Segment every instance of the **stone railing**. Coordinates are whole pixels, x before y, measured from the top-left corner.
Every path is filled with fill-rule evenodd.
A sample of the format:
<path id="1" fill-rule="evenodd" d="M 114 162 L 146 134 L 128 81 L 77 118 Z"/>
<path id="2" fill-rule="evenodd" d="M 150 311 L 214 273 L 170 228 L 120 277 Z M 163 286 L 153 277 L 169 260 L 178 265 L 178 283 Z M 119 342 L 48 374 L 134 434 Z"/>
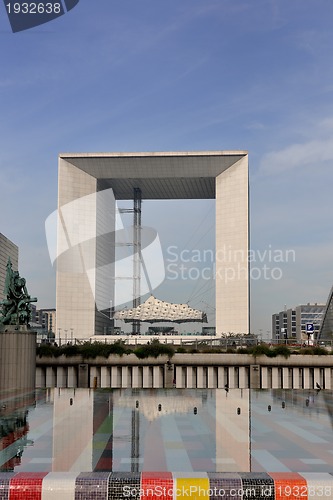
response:
<path id="1" fill-rule="evenodd" d="M 36 387 L 131 388 L 226 388 L 257 388 L 312 389 L 318 387 L 329 389 L 333 388 L 333 356 L 303 355 L 292 355 L 287 359 L 281 356 L 270 358 L 263 355 L 255 357 L 251 355 L 233 354 L 183 354 L 177 353 L 169 360 L 165 355 L 154 358 L 139 359 L 133 354 L 121 356 L 111 355 L 107 358 L 99 357 L 87 360 L 80 356 L 70 357 L 61 356 L 57 358 L 37 358 L 36 379 Z"/>

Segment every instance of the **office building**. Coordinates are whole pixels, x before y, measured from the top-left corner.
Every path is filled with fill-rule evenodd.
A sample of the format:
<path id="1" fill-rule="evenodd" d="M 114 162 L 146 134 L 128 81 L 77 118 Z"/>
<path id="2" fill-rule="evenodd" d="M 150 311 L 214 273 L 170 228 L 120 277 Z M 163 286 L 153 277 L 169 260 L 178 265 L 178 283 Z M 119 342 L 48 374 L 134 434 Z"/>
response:
<path id="1" fill-rule="evenodd" d="M 299 305 L 293 308 L 285 308 L 284 310 L 272 315 L 272 339 L 280 341 L 287 339 L 295 340 L 295 342 L 300 343 L 308 341 L 308 337 L 307 333 L 309 333 L 312 341 L 317 339 L 325 307 L 323 304 L 312 304 L 308 303 L 304 305 Z M 307 325 L 313 325 L 313 330 L 312 327 L 307 327 Z"/>

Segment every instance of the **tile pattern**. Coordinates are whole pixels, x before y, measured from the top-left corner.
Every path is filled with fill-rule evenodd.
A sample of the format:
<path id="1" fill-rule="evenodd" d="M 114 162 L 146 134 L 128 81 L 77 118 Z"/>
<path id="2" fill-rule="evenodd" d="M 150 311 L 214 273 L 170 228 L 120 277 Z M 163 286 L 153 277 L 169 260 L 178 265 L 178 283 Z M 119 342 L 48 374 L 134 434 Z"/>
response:
<path id="1" fill-rule="evenodd" d="M 254 498 L 258 500 L 296 500 L 328 498 L 333 498 L 333 473 L 297 473 L 287 472 L 253 473 L 232 473 L 228 472 L 214 473 L 197 472 L 193 473 L 149 472 L 137 473 L 117 472 L 79 473 L 59 473 L 0 473 L 0 500 L 124 500 L 130 498 L 144 500 L 169 500 L 206 498 L 212 500 L 242 500 L 246 498 Z"/>
<path id="2" fill-rule="evenodd" d="M 73 472 L 50 472 L 44 477 L 42 485 L 42 500 L 72 500 L 75 496 L 75 487 L 76 479 L 79 473 Z"/>
<path id="3" fill-rule="evenodd" d="M 141 472 L 141 487 L 142 493 L 141 500 L 157 500 L 161 498 L 161 497 L 166 500 L 173 500 L 173 477 L 171 472 Z"/>
<path id="4" fill-rule="evenodd" d="M 178 500 L 184 500 L 190 498 L 195 499 L 203 497 L 209 498 L 209 479 L 207 473 L 190 472 L 188 473 L 174 473 L 174 498 Z"/>
<path id="5" fill-rule="evenodd" d="M 211 500 L 228 500 L 232 499 L 237 500 L 242 500 L 241 490 L 242 488 L 242 483 L 240 475 L 237 473 L 213 473 L 208 473 L 210 484 L 210 489 L 213 493 L 209 496 Z"/>
<path id="6" fill-rule="evenodd" d="M 110 473 L 106 472 L 98 472 L 94 473 L 90 472 L 79 474 L 76 479 L 75 488 L 75 500 L 106 500 L 108 493 L 109 479 Z"/>
<path id="7" fill-rule="evenodd" d="M 242 481 L 242 488 L 243 496 L 253 498 L 257 500 L 274 500 L 275 496 L 274 487 L 274 480 L 266 473 L 239 473 Z"/>
<path id="8" fill-rule="evenodd" d="M 302 471 L 302 475 L 307 482 L 307 488 L 308 498 L 312 500 L 317 499 L 329 498 L 333 498 L 333 490 L 332 475 L 328 473 L 303 473 Z"/>
<path id="9" fill-rule="evenodd" d="M 1 478 L 0 485 L 0 500 L 8 500 L 9 496 L 9 492 L 10 482 L 16 474 L 17 473 L 10 473 L 3 472 L 5 473 L 0 473 L 0 480 Z"/>
<path id="10" fill-rule="evenodd" d="M 108 494 L 108 498 L 114 500 L 122 500 L 140 498 L 141 477 L 141 473 L 133 473 L 119 472 L 117 473 L 111 473 L 110 476 Z"/>
<path id="11" fill-rule="evenodd" d="M 275 487 L 275 500 L 284 500 L 288 498 L 290 500 L 301 500 L 308 497 L 307 492 L 307 483 L 304 477 L 301 476 L 301 474 L 290 472 L 278 472 L 274 473 L 268 473 L 273 478 Z"/>
<path id="12" fill-rule="evenodd" d="M 39 473 L 33 472 L 23 472 L 17 474 L 12 478 L 10 482 L 9 495 L 9 500 L 41 500 L 42 487 L 42 483 L 43 479 L 47 474 L 46 472 Z"/>

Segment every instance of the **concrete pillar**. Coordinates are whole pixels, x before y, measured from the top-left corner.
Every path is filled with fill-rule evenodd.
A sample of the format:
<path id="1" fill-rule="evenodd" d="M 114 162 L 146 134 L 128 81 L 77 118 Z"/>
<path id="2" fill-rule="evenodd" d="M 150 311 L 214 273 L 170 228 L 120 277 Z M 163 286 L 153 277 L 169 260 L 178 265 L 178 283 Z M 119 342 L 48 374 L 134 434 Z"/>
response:
<path id="1" fill-rule="evenodd" d="M 248 388 L 249 384 L 248 383 L 248 374 L 247 367 L 242 366 L 240 367 L 239 368 L 239 388 L 245 389 L 243 388 Z"/>
<path id="2" fill-rule="evenodd" d="M 131 376 L 131 367 L 127 366 L 122 366 L 121 369 L 121 387 L 124 388 L 130 388 L 132 383 Z"/>
<path id="3" fill-rule="evenodd" d="M 43 370 L 39 365 L 36 369 L 36 380 L 35 384 L 36 388 L 43 387 L 45 387 L 45 376 L 43 376 Z"/>
<path id="4" fill-rule="evenodd" d="M 56 372 L 54 367 L 50 366 L 49 365 L 46 369 L 46 387 L 51 388 L 55 387 L 56 385 Z"/>
<path id="5" fill-rule="evenodd" d="M 268 379 L 268 369 L 266 366 L 262 366 L 261 369 L 261 388 L 263 389 L 267 389 L 269 388 Z"/>
<path id="6" fill-rule="evenodd" d="M 163 367 L 154 367 L 153 372 L 153 386 L 155 387 L 155 377 L 155 373 L 159 373 L 161 374 L 157 376 L 159 381 L 157 383 L 161 384 L 160 385 L 156 387 L 173 388 L 174 386 L 175 371 L 174 366 L 169 360 Z"/>
<path id="7" fill-rule="evenodd" d="M 217 367 L 213 367 L 209 366 L 208 369 L 208 388 L 216 388 L 217 386 Z"/>
<path id="8" fill-rule="evenodd" d="M 46 386 L 46 382 L 45 371 L 44 367 L 37 367 L 36 370 L 36 380 L 35 384 L 36 388 L 45 388 Z"/>
<path id="9" fill-rule="evenodd" d="M 316 383 L 318 383 L 321 387 L 322 385 L 321 377 L 320 373 L 320 369 L 319 367 L 315 367 L 314 370 L 314 388 L 316 388 Z"/>
<path id="10" fill-rule="evenodd" d="M 304 367 L 303 370 L 304 389 L 309 389 L 310 387 L 310 374 L 309 369 L 308 367 Z"/>
<path id="11" fill-rule="evenodd" d="M 61 366 L 56 368 L 56 383 L 58 388 L 66 388 L 67 386 L 67 370 L 65 367 L 61 367 Z"/>
<path id="12" fill-rule="evenodd" d="M 77 386 L 77 380 L 76 371 L 74 366 L 69 366 L 67 369 L 67 387 L 70 388 L 76 388 Z"/>
<path id="13" fill-rule="evenodd" d="M 186 384 L 185 371 L 183 371 L 183 367 L 181 366 L 176 366 L 176 388 L 185 388 L 186 386 Z"/>
<path id="14" fill-rule="evenodd" d="M 267 367 L 267 378 L 268 388 L 272 388 L 273 386 L 273 380 L 272 371 L 272 367 Z"/>
<path id="15" fill-rule="evenodd" d="M 204 374 L 204 367 L 202 366 L 197 366 L 197 388 L 205 388 L 206 384 L 205 385 Z"/>
<path id="16" fill-rule="evenodd" d="M 229 388 L 236 388 L 235 379 L 235 367 L 231 366 L 231 368 L 229 365 L 228 370 L 228 384 Z"/>
<path id="17" fill-rule="evenodd" d="M 132 388 L 140 388 L 143 386 L 139 385 L 139 370 L 138 366 L 133 366 L 132 369 Z"/>
<path id="18" fill-rule="evenodd" d="M 112 366 L 111 369 L 111 382 L 110 384 L 111 388 L 120 388 L 121 386 L 121 367 L 116 366 Z"/>
<path id="19" fill-rule="evenodd" d="M 226 383 L 227 383 L 227 380 L 225 376 L 225 370 L 223 366 L 219 366 L 218 369 L 218 388 L 224 388 Z"/>
<path id="20" fill-rule="evenodd" d="M 280 370 L 276 367 L 272 367 L 272 388 L 275 389 L 280 388 L 279 371 Z"/>
<path id="21" fill-rule="evenodd" d="M 251 365 L 250 368 L 250 388 L 255 389 L 261 388 L 260 387 L 260 365 Z"/>
<path id="22" fill-rule="evenodd" d="M 196 382 L 195 377 L 194 370 L 192 366 L 187 366 L 186 369 L 186 388 L 195 388 L 196 386 Z"/>
<path id="23" fill-rule="evenodd" d="M 325 389 L 331 389 L 332 387 L 332 381 L 331 368 L 329 367 L 325 367 L 324 370 L 324 385 Z"/>
<path id="24" fill-rule="evenodd" d="M 289 383 L 289 368 L 287 367 L 282 367 L 282 388 L 286 389 L 290 388 Z"/>
<path id="25" fill-rule="evenodd" d="M 98 375 L 98 371 L 96 366 L 91 366 L 90 369 L 90 388 L 95 388 L 100 387 L 100 381 Z"/>
<path id="26" fill-rule="evenodd" d="M 304 372 L 303 368 L 298 368 L 298 372 L 299 386 L 300 389 L 304 388 Z"/>
<path id="27" fill-rule="evenodd" d="M 143 388 L 152 388 L 152 367 L 148 366 L 144 366 L 143 369 Z"/>
<path id="28" fill-rule="evenodd" d="M 111 371 L 109 366 L 102 366 L 101 369 L 101 388 L 110 388 L 111 386 Z"/>
<path id="29" fill-rule="evenodd" d="M 297 368 L 294 368 L 296 367 L 292 368 L 293 374 L 293 389 L 299 389 L 300 387 L 300 383 L 299 370 L 298 366 Z"/>
<path id="30" fill-rule="evenodd" d="M 153 369 L 153 388 L 163 388 L 163 377 L 164 367 L 162 366 L 154 366 Z M 173 372 L 172 375 L 173 377 Z"/>

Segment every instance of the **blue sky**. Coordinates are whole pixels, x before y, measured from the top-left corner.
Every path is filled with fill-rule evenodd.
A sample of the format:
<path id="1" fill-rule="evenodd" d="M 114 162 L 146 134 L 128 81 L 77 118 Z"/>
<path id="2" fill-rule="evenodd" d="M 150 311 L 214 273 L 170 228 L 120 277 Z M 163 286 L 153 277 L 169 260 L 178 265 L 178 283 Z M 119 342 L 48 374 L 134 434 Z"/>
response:
<path id="1" fill-rule="evenodd" d="M 268 249 L 295 250 L 295 262 L 281 263 L 282 279 L 251 280 L 252 331 L 270 331 L 272 313 L 304 302 L 325 302 L 333 280 L 332 192 L 333 176 L 333 95 L 332 32 L 333 3 L 329 0 L 120 0 L 81 0 L 77 6 L 65 15 L 47 24 L 16 34 L 11 32 L 4 5 L 0 4 L 0 146 L 1 232 L 20 246 L 20 271 L 27 279 L 31 294 L 39 296 L 39 307 L 55 306 L 55 277 L 49 260 L 44 233 L 44 221 L 57 206 L 57 156 L 61 152 L 203 150 L 248 150 L 250 166 L 251 248 L 257 251 Z M 195 207 L 181 203 L 169 207 L 170 218 L 188 226 L 193 247 L 214 245 L 205 217 L 210 221 L 211 201 Z M 145 221 L 158 226 L 162 240 L 168 244 L 172 228 L 165 217 L 166 205 L 161 203 Z M 160 290 L 163 300 L 182 300 L 176 293 L 168 290 L 170 283 Z M 182 291 L 185 302 L 192 294 L 193 283 Z M 199 300 L 210 303 L 213 294 L 208 290 Z M 189 215 L 194 209 L 200 213 L 191 223 Z M 171 241 L 186 245 L 181 229 L 179 240 Z"/>

